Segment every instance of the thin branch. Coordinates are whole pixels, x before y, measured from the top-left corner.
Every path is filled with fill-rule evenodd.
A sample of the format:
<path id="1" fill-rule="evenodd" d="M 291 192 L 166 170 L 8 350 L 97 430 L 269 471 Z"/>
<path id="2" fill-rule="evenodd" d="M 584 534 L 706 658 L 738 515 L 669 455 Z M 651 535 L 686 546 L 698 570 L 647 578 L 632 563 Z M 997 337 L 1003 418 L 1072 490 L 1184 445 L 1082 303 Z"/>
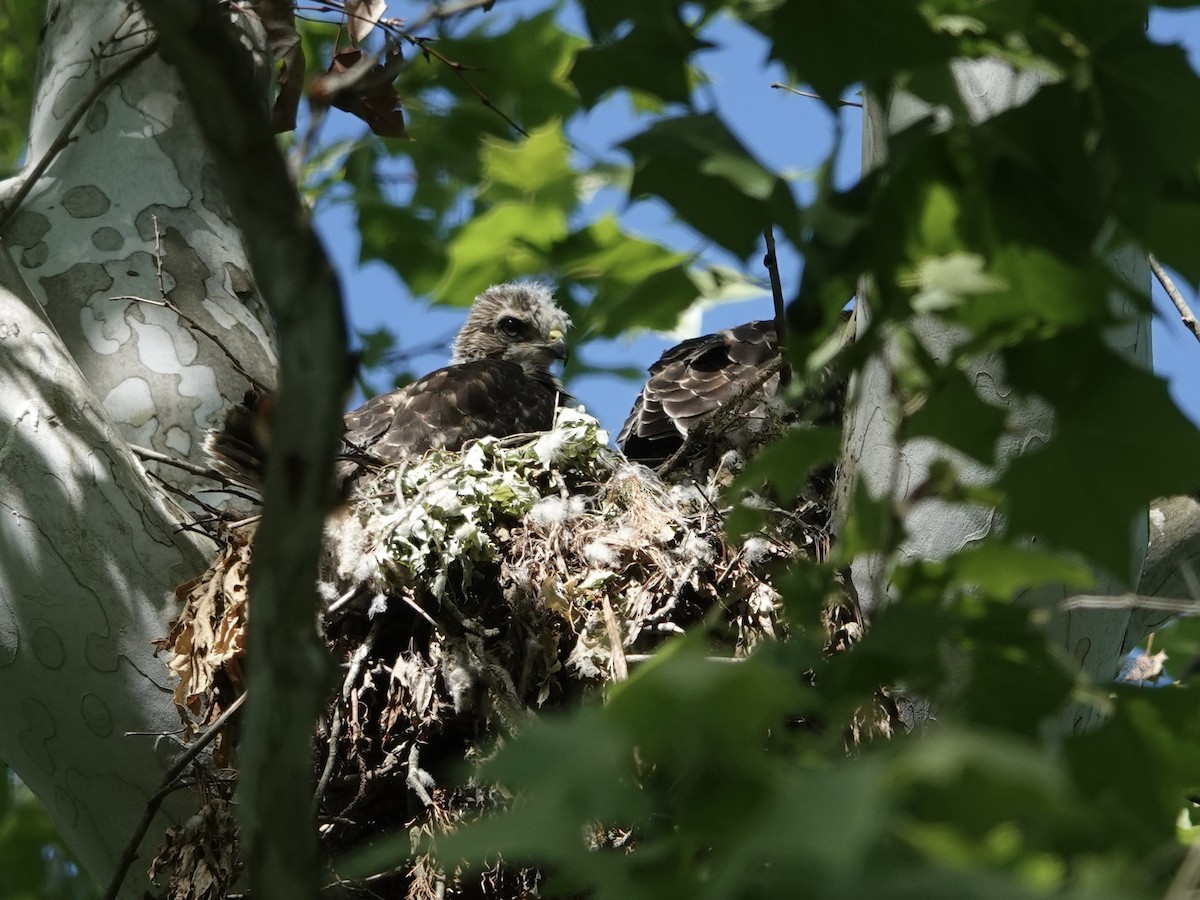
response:
<path id="1" fill-rule="evenodd" d="M 198 476 L 206 478 L 223 483 L 228 483 L 228 479 L 210 467 L 200 465 L 147 448 L 137 445 L 129 445 L 135 455 L 142 459 L 166 464 Z"/>
<path id="2" fill-rule="evenodd" d="M 153 300 L 134 295 L 119 295 L 107 298 L 111 301 L 119 301 L 134 302 L 166 308 L 180 318 L 191 327 L 212 341 L 227 358 L 233 368 L 253 386 L 264 393 L 270 393 L 272 389 L 265 385 L 242 367 L 240 363 L 217 336 L 208 330 L 188 314 L 164 296 L 162 300 Z"/>
<path id="3" fill-rule="evenodd" d="M 816 93 L 800 90 L 779 82 L 774 82 L 769 86 L 774 89 L 781 89 L 800 96 L 824 101 L 822 97 Z M 864 104 L 862 102 L 843 99 L 836 100 L 834 105 L 862 108 Z"/>
<path id="4" fill-rule="evenodd" d="M 464 73 L 470 71 L 476 71 L 461 63 L 452 60 L 428 46 L 430 39 L 411 34 L 411 29 L 400 27 L 400 20 L 390 19 L 377 21 L 376 26 L 395 38 L 403 39 L 417 48 L 423 55 L 437 60 L 452 70 L 486 107 L 498 115 L 512 128 L 524 137 L 529 137 L 528 133 L 509 116 L 497 107 L 483 91 L 466 77 Z M 331 1 L 317 6 L 296 8 L 316 12 L 325 12 L 333 9 L 345 13 L 343 3 Z M 382 61 L 382 55 L 367 54 L 361 62 L 366 63 L 367 59 Z M 327 22 L 327 19 L 315 18 L 311 21 Z"/>
<path id="5" fill-rule="evenodd" d="M 274 410 L 271 458 L 266 469 L 262 523 L 256 534 L 249 578 L 253 611 L 247 640 L 255 650 L 246 657 L 249 695 L 239 753 L 240 832 L 249 885 L 253 893 L 302 899 L 315 898 L 319 868 L 311 796 L 316 781 L 312 761 L 312 728 L 325 704 L 328 653 L 312 626 L 319 607 L 316 582 L 326 517 L 334 499 L 332 474 L 342 428 L 343 400 L 349 380 L 344 351 L 346 334 L 336 278 L 279 151 L 260 82 L 256 79 L 245 47 L 220 4 L 141 0 L 141 7 L 157 30 L 163 51 L 174 64 L 234 220 L 241 226 L 250 268 L 279 329 L 280 389 Z"/>
<path id="6" fill-rule="evenodd" d="M 0 211 L 0 231 L 2 231 L 54 159 L 71 142 L 73 131 L 98 98 L 106 89 L 155 53 L 158 46 L 158 39 L 153 39 L 136 51 L 128 58 L 105 75 L 100 76 L 94 86 L 66 119 L 54 140 L 43 155 L 25 177 L 21 185 Z"/>
<path id="7" fill-rule="evenodd" d="M 772 226 L 768 226 L 764 231 L 766 250 L 764 264 L 768 271 L 772 292 L 775 315 L 776 340 L 780 359 L 784 361 L 780 371 L 779 387 L 781 391 L 787 386 L 791 376 L 790 366 L 786 363 L 786 313 L 776 251 L 776 245 Z"/>
<path id="8" fill-rule="evenodd" d="M 483 105 L 498 115 L 511 127 L 524 137 L 528 138 L 530 134 L 492 102 L 488 96 L 463 73 L 473 70 L 462 64 L 451 60 L 430 47 L 427 39 L 415 37 L 406 33 L 400 35 L 420 49 L 423 54 L 438 60 L 451 69 L 460 79 L 464 84 L 474 92 Z"/>
<path id="9" fill-rule="evenodd" d="M 114 874 L 103 896 L 103 900 L 115 900 L 131 865 L 136 858 L 138 849 L 153 821 L 164 798 L 176 788 L 176 781 L 198 756 L 220 733 L 244 703 L 247 695 L 242 693 L 187 750 L 166 774 L 159 790 L 148 800 L 142 819 L 118 860 Z"/>
<path id="10" fill-rule="evenodd" d="M 1164 611 L 1183 616 L 1200 615 L 1200 601 L 1195 600 L 1172 599 L 1130 594 L 1116 596 L 1098 595 L 1081 595 L 1068 598 L 1060 605 L 1064 610 L 1087 609 L 1143 609 Z"/>
<path id="11" fill-rule="evenodd" d="M 708 656 L 704 658 L 704 662 L 719 664 L 740 664 L 746 662 L 746 657 Z M 638 664 L 646 662 L 654 658 L 654 654 L 627 654 L 626 658 L 630 664 Z"/>
<path id="12" fill-rule="evenodd" d="M 221 492 L 236 496 L 256 504 L 260 503 L 261 499 L 238 489 L 238 484 L 213 468 L 196 464 L 147 448 L 136 445 L 129 445 L 132 452 L 141 459 L 152 461 L 171 466 L 198 476 L 214 480 L 222 485 Z M 185 496 L 204 506 L 202 502 L 189 493 L 181 492 Z M 205 492 L 215 492 L 217 489 L 205 489 Z"/>
<path id="13" fill-rule="evenodd" d="M 727 430 L 737 414 L 729 411 L 741 409 L 743 403 L 783 367 L 783 357 L 777 357 L 766 365 L 754 380 L 745 385 L 737 394 L 722 403 L 712 414 L 707 416 L 689 430 L 683 444 L 666 460 L 653 470 L 661 476 L 671 471 L 683 460 L 689 459 L 703 443 L 712 439 Z"/>
<path id="14" fill-rule="evenodd" d="M 447 351 L 458 329 L 423 343 L 414 345 L 407 348 L 398 348 L 385 352 L 380 359 L 378 367 L 396 367 L 406 363 L 420 356 L 432 353 Z"/>
<path id="15" fill-rule="evenodd" d="M 1182 323 L 1192 332 L 1193 336 L 1200 340 L 1200 325 L 1183 295 L 1165 269 L 1159 262 L 1153 254 L 1149 254 L 1148 259 L 1151 269 L 1166 293 L 1172 301 L 1180 315 Z"/>
<path id="16" fill-rule="evenodd" d="M 462 16 L 478 9 L 487 13 L 495 4 L 497 0 L 464 0 L 455 4 L 433 4 L 419 17 L 408 26 L 410 31 L 417 31 L 435 21 L 444 21 L 458 16 Z"/>
<path id="17" fill-rule="evenodd" d="M 354 685 L 358 679 L 366 659 L 374 648 L 383 618 L 376 618 L 362 643 L 356 650 L 348 666 L 348 670 L 342 685 L 341 702 L 335 704 L 330 727 L 326 760 L 314 794 L 314 805 L 319 808 L 331 778 L 337 758 L 337 750 L 343 723 L 341 712 L 342 704 L 351 702 L 351 696 Z"/>
<path id="18" fill-rule="evenodd" d="M 146 470 L 146 475 L 166 491 L 186 501 L 193 503 L 205 511 L 214 521 L 222 521 L 232 514 L 218 510 L 210 505 L 206 504 L 192 493 L 172 484 L 156 472 Z M 219 544 L 222 543 L 214 536 L 201 530 L 197 533 L 204 534 Z M 180 525 L 181 530 L 185 527 Z"/>

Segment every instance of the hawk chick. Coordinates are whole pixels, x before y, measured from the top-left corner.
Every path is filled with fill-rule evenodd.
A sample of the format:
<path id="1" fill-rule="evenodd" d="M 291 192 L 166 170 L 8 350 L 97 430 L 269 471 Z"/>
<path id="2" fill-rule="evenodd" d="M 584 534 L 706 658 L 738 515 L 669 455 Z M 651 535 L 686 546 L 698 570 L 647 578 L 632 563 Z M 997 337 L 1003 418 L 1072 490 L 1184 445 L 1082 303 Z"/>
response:
<path id="1" fill-rule="evenodd" d="M 387 463 L 434 448 L 458 449 L 471 440 L 490 435 L 499 437 L 551 429 L 556 407 L 571 400 L 549 366 L 568 357 L 564 337 L 570 322 L 566 314 L 555 305 L 547 287 L 536 283 L 510 283 L 491 287 L 477 297 L 453 345 L 452 362 L 399 390 L 379 395 L 345 417 L 347 444 Z"/>
<path id="2" fill-rule="evenodd" d="M 557 405 L 573 401 L 549 367 L 567 356 L 564 336 L 570 321 L 543 284 L 521 282 L 492 286 L 476 298 L 454 343 L 451 363 L 400 389 L 377 396 L 345 416 L 345 440 L 353 456 L 386 464 L 436 448 L 458 450 L 468 441 L 490 435 L 499 437 L 551 429 Z M 254 486 L 261 484 L 269 432 L 270 397 L 248 397 L 246 406 L 232 409 L 220 431 L 209 433 L 205 447 L 216 469 L 237 482 Z"/>

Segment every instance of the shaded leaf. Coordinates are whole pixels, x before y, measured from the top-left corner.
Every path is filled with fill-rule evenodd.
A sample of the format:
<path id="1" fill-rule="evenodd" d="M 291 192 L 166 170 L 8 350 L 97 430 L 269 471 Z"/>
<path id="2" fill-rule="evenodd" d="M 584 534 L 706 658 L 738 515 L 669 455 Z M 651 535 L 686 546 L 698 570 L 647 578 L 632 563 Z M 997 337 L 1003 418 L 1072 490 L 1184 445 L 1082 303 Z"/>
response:
<path id="1" fill-rule="evenodd" d="M 905 420 L 904 429 L 910 437 L 924 436 L 936 439 L 987 465 L 993 464 L 997 441 L 1005 431 L 1006 412 L 1002 409 L 984 402 L 963 372 L 954 368 L 943 368 L 936 371 L 934 384 L 929 390 L 919 408 Z"/>
<path id="2" fill-rule="evenodd" d="M 1041 395 L 1056 407 L 1054 434 L 1046 446 L 1017 457 L 999 483 L 1009 494 L 1009 526 L 1014 533 L 1041 535 L 1057 547 L 1081 551 L 1107 570 L 1126 580 L 1130 578 L 1133 521 L 1155 497 L 1194 491 L 1200 484 L 1195 462 L 1200 456 L 1200 431 L 1181 414 L 1169 396 L 1165 381 L 1131 364 L 1105 346 L 1094 332 L 1071 331 L 1049 340 L 1026 343 L 1005 352 L 1011 385 L 1021 393 Z"/>
<path id="3" fill-rule="evenodd" d="M 687 224 L 742 258 L 748 257 L 756 248 L 764 227 L 775 222 L 791 240 L 798 240 L 798 213 L 786 182 L 761 165 L 715 115 L 692 115 L 659 121 L 621 145 L 633 156 L 634 174 L 630 192 L 633 197 L 654 195 L 664 199 Z"/>
<path id="4" fill-rule="evenodd" d="M 690 60 L 693 54 L 713 45 L 699 39 L 691 28 L 682 21 L 678 7 L 673 4 L 652 3 L 633 6 L 625 4 L 622 12 L 629 14 L 630 20 L 614 10 L 608 13 L 631 24 L 620 38 L 611 37 L 614 22 L 611 18 L 603 30 L 595 29 L 596 43 L 577 52 L 570 76 L 585 107 L 592 107 L 608 92 L 623 87 L 654 96 L 668 102 L 688 103 L 691 91 Z M 598 18 L 590 13 L 588 22 L 595 27 Z"/>
<path id="5" fill-rule="evenodd" d="M 884 0 L 850 0 L 834 4 L 813 0 L 788 0 L 771 13 L 766 31 L 773 40 L 771 53 L 813 87 L 831 109 L 851 86 L 860 83 L 873 87 L 897 72 L 951 60 L 958 51 L 958 42 L 933 30 L 916 4 L 894 4 Z"/>

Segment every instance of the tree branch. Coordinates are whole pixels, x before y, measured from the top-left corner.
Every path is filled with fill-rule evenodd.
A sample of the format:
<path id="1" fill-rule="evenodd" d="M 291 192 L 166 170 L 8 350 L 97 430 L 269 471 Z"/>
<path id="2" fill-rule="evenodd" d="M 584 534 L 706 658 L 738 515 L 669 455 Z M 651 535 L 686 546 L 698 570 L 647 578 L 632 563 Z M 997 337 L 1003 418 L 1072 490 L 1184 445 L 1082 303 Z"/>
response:
<path id="1" fill-rule="evenodd" d="M 1200 325 L 1183 295 L 1164 268 L 1153 254 L 1148 254 L 1150 268 L 1179 313 L 1183 323 L 1196 338 L 1200 341 Z"/>
<path id="2" fill-rule="evenodd" d="M 774 82 L 769 86 L 774 89 L 781 89 L 802 97 L 825 101 L 820 95 L 812 92 L 800 90 L 779 82 Z M 834 103 L 839 106 L 848 106 L 852 107 L 863 108 L 864 104 L 862 102 L 843 99 L 839 99 Z"/>
<path id="3" fill-rule="evenodd" d="M 247 695 L 243 694 L 236 699 L 186 751 L 164 776 L 161 787 L 147 802 L 144 815 L 117 863 L 113 876 L 103 896 L 103 900 L 115 900 L 131 865 L 136 858 L 138 849 L 155 817 L 164 798 L 176 788 L 176 781 L 188 767 L 222 730 L 243 705 Z"/>
<path id="4" fill-rule="evenodd" d="M 346 333 L 336 281 L 275 143 L 268 104 L 250 57 L 230 25 L 229 9 L 210 0 L 144 0 L 143 7 L 158 29 L 164 55 L 176 66 L 217 165 L 234 218 L 240 223 L 256 280 L 278 325 L 281 349 L 280 387 L 265 482 L 263 518 L 256 537 L 250 575 L 252 615 L 248 637 L 248 705 L 240 757 L 240 826 L 251 891 L 255 897 L 315 898 L 319 872 L 312 798 L 315 785 L 311 746 L 316 716 L 323 703 L 329 661 L 313 627 L 318 600 L 315 587 L 324 519 L 333 500 L 333 469 L 347 384 Z"/>
<path id="5" fill-rule="evenodd" d="M 772 292 L 777 345 L 780 358 L 784 360 L 780 374 L 780 390 L 785 389 L 790 379 L 790 367 L 786 362 L 786 313 L 778 264 L 773 228 L 769 225 L 764 231 L 766 246 L 764 264 L 768 271 Z"/>

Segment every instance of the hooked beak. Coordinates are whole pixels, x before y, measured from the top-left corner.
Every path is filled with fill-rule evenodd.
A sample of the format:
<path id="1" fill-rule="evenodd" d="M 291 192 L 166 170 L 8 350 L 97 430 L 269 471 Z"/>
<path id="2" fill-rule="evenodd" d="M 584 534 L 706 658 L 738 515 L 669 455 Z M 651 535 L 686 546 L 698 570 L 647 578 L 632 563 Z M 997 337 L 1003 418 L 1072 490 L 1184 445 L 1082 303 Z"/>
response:
<path id="1" fill-rule="evenodd" d="M 569 352 L 562 332 L 555 330 L 549 333 L 551 341 L 543 345 L 544 350 L 550 358 L 559 360 L 566 362 L 569 356 Z"/>

